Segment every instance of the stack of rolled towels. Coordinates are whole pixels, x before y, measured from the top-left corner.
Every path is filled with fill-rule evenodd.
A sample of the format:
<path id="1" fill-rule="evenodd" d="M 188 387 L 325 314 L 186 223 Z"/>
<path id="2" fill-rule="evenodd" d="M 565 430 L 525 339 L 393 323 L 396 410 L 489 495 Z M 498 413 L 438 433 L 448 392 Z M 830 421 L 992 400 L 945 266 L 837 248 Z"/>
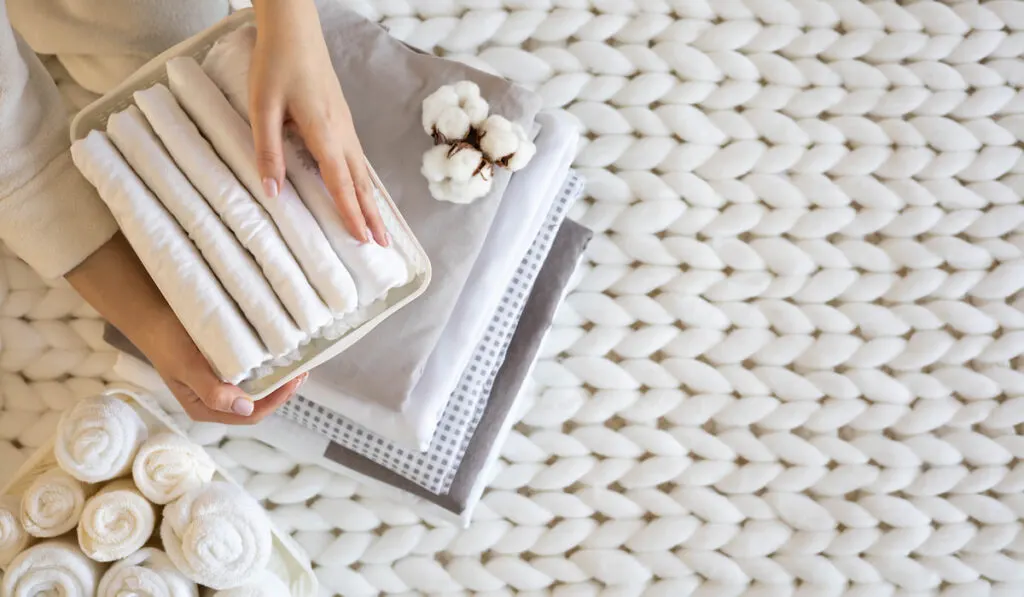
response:
<path id="1" fill-rule="evenodd" d="M 72 145 L 72 160 L 108 206 L 124 235 L 188 332 L 223 381 L 238 383 L 260 377 L 302 358 L 301 348 L 320 338 L 335 340 L 365 320 L 390 290 L 409 283 L 415 274 L 411 257 L 400 242 L 360 242 L 346 231 L 334 202 L 314 164 L 301 158 L 304 150 L 294 138 L 286 141 L 288 176 L 275 198 L 267 195 L 258 172 L 251 126 L 192 58 L 176 58 L 167 63 L 168 86 L 158 84 L 134 93 L 135 104 L 109 116 L 106 131 L 94 130 Z M 378 205 L 388 211 L 379 188 L 375 188 Z M 391 241 L 404 236 L 391 225 Z"/>
<path id="2" fill-rule="evenodd" d="M 62 415 L 53 452 L 56 464 L 38 473 L 20 495 L 0 495 L 0 571 L 4 571 L 0 592 L 3 597 L 33 597 L 41 595 L 61 595 L 65 597 L 199 597 L 289 597 L 288 582 L 268 571 L 273 541 L 270 519 L 260 505 L 236 485 L 214 479 L 215 465 L 203 449 L 177 433 L 166 430 L 152 433 L 134 407 L 117 397 L 105 395 L 83 400 Z"/>

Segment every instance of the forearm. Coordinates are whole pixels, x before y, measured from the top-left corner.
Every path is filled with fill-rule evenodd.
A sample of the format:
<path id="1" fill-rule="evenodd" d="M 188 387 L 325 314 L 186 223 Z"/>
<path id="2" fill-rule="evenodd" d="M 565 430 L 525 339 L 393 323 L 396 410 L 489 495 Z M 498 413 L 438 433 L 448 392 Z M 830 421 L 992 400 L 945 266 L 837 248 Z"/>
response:
<path id="1" fill-rule="evenodd" d="M 165 352 L 168 343 L 178 344 L 181 348 L 192 351 L 194 346 L 163 297 L 123 235 L 119 233 L 67 274 L 66 279 L 100 315 L 127 336 L 132 343 L 149 356 Z"/>

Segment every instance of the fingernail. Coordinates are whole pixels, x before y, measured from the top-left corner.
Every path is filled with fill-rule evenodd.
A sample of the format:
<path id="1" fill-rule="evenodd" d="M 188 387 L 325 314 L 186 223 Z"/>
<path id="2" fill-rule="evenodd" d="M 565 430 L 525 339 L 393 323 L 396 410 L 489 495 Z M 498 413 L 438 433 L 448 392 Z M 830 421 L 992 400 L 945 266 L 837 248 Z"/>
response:
<path id="1" fill-rule="evenodd" d="M 252 401 L 245 398 L 239 397 L 234 400 L 231 408 L 234 413 L 241 416 L 248 416 L 252 414 L 254 410 L 254 404 Z"/>
<path id="2" fill-rule="evenodd" d="M 270 198 L 277 198 L 279 189 L 277 181 L 271 178 L 264 178 L 262 182 L 264 189 L 265 194 Z"/>
<path id="3" fill-rule="evenodd" d="M 367 243 L 373 240 L 374 240 L 373 234 L 372 234 L 371 230 L 367 227 L 364 232 L 363 239 L 361 240 L 365 243 Z"/>
<path id="4" fill-rule="evenodd" d="M 308 372 L 301 374 L 296 389 L 300 388 L 304 385 L 307 380 L 309 376 Z"/>

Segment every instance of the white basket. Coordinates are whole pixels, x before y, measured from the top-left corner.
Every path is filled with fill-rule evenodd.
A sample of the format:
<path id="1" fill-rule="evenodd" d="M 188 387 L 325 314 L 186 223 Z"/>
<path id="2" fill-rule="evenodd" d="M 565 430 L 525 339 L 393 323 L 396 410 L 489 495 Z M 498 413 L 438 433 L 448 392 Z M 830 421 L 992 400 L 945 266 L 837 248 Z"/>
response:
<path id="1" fill-rule="evenodd" d="M 393 239 L 395 247 L 402 253 L 415 275 L 406 285 L 392 289 L 384 298 L 360 310 L 361 317 L 346 334 L 337 340 L 316 339 L 299 349 L 300 358 L 290 364 L 275 368 L 267 375 L 247 380 L 240 385 L 242 389 L 257 399 L 264 397 L 283 385 L 289 380 L 333 358 L 355 343 L 388 317 L 421 295 L 430 283 L 431 267 L 428 257 L 374 171 L 370 166 L 371 179 L 378 191 L 378 202 L 382 216 Z M 167 84 L 166 63 L 175 57 L 190 56 L 201 62 L 215 42 L 228 33 L 253 21 L 253 12 L 247 9 L 233 14 L 200 33 L 172 47 L 151 60 L 118 86 L 86 107 L 74 117 L 70 129 L 72 142 L 85 137 L 91 130 L 104 130 L 109 116 L 134 104 L 133 93 L 160 83 Z"/>
<path id="2" fill-rule="evenodd" d="M 273 558 L 282 563 L 280 572 L 288 575 L 284 580 L 291 590 L 291 597 L 318 597 L 318 582 L 308 557 L 300 547 L 287 535 L 281 532 L 272 524 L 273 540 Z M 38 476 L 57 465 L 53 450 L 55 442 L 55 436 L 42 445 L 17 471 L 10 482 L 0 491 L 0 495 L 21 495 Z M 122 389 L 108 391 L 103 393 L 123 399 L 138 412 L 149 429 L 151 435 L 165 431 L 170 431 L 187 438 L 186 434 L 164 413 L 153 399 Z M 240 487 L 220 465 L 216 465 L 215 480 L 224 481 Z"/>

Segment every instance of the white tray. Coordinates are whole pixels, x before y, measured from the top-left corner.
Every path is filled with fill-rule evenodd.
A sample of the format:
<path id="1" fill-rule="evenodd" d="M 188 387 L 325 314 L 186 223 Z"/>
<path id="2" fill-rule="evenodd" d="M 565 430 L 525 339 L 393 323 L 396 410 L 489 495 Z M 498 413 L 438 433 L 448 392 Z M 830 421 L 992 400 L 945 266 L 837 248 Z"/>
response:
<path id="1" fill-rule="evenodd" d="M 361 310 L 350 331 L 337 340 L 317 339 L 299 349 L 300 359 L 286 366 L 276 367 L 269 374 L 243 382 L 240 387 L 256 399 L 263 398 L 295 377 L 333 358 L 355 343 L 388 317 L 411 302 L 425 291 L 431 280 L 431 266 L 428 257 L 374 171 L 370 166 L 371 179 L 378 191 L 378 204 L 395 246 L 403 255 L 414 273 L 412 280 L 406 285 L 392 289 L 384 298 Z M 72 143 L 84 137 L 92 130 L 105 130 L 108 117 L 134 103 L 132 93 L 159 83 L 167 84 L 165 63 L 175 57 L 190 56 L 201 62 L 213 44 L 223 36 L 241 26 L 253 22 L 253 14 L 250 8 L 233 14 L 204 31 L 172 47 L 151 60 L 118 86 L 86 107 L 73 118 L 70 131 Z"/>
<path id="2" fill-rule="evenodd" d="M 281 577 L 290 588 L 292 597 L 318 597 L 318 582 L 308 557 L 292 538 L 281 532 L 271 523 L 273 535 L 273 548 L 272 563 L 281 564 L 272 566 L 273 572 Z M 41 446 L 17 471 L 10 482 L 0 490 L 0 495 L 21 495 L 38 476 L 57 465 L 53 452 L 55 436 Z M 150 435 L 164 431 L 170 431 L 187 438 L 186 434 L 161 410 L 157 402 L 150 398 L 127 390 L 118 389 L 106 391 L 102 394 L 116 396 L 124 400 L 138 412 L 150 430 Z M 220 465 L 216 465 L 215 479 L 239 486 Z"/>

